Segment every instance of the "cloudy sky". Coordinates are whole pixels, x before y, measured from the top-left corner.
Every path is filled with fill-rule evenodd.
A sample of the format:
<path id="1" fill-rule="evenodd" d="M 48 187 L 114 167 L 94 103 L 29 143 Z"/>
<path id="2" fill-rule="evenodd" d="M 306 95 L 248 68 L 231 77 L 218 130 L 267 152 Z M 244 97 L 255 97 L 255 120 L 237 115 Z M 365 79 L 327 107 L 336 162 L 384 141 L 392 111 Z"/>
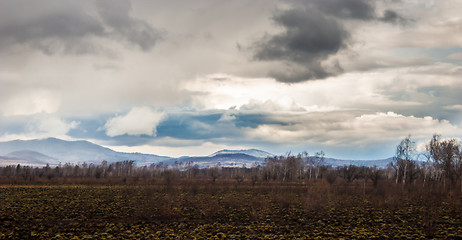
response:
<path id="1" fill-rule="evenodd" d="M 171 156 L 206 155 L 221 149 L 257 148 L 277 154 L 324 151 L 327 156 L 352 159 L 370 159 L 391 157 L 401 139 L 409 134 L 420 144 L 436 133 L 449 137 L 462 138 L 462 0 L 295 0 L 291 1 L 259 0 L 216 1 L 212 0 L 131 1 L 119 0 L 96 1 L 90 0 L 0 0 L 0 141 L 54 137 L 71 140 L 84 139 L 121 151 L 140 152 Z"/>

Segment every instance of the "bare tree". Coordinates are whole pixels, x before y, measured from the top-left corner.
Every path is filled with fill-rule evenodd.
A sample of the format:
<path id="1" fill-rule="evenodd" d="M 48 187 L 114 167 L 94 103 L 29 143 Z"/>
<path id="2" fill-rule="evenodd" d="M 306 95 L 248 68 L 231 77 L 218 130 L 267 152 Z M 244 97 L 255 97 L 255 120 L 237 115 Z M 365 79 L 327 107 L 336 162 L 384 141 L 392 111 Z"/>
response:
<path id="1" fill-rule="evenodd" d="M 412 181 L 415 175 L 415 164 L 414 159 L 416 152 L 415 142 L 412 141 L 409 134 L 405 139 L 403 139 L 396 149 L 396 162 L 394 166 L 397 174 L 396 176 L 396 180 L 397 184 L 401 179 L 402 184 L 406 184 L 407 179 L 408 180 Z"/>
<path id="2" fill-rule="evenodd" d="M 444 187 L 447 179 L 454 185 L 457 179 L 461 179 L 461 184 L 462 186 L 461 169 L 461 156 L 462 154 L 460 142 L 456 139 L 450 139 L 440 140 L 441 136 L 436 134 L 435 134 L 427 145 L 426 149 L 437 168 L 441 170 L 443 175 L 442 175 Z"/>
<path id="3" fill-rule="evenodd" d="M 323 151 L 319 151 L 321 152 L 316 152 L 314 158 L 313 157 L 314 162 L 315 172 L 315 179 L 318 179 L 320 176 L 321 168 L 324 164 L 325 159 L 325 155 Z"/>
<path id="4" fill-rule="evenodd" d="M 348 165 L 350 166 L 345 166 L 341 168 L 343 175 L 344 179 L 348 181 L 346 182 L 351 182 L 357 178 L 358 178 L 359 169 L 358 167 L 353 165 Z"/>

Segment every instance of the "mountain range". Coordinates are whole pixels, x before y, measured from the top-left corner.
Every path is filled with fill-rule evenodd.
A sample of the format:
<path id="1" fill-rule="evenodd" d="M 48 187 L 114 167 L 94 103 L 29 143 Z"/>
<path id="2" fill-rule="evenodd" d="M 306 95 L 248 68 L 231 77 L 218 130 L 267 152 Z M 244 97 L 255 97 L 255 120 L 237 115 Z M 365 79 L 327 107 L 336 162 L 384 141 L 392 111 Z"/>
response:
<path id="1" fill-rule="evenodd" d="M 160 156 L 152 154 L 130 153 L 118 152 L 87 141 L 67 141 L 55 138 L 46 138 L 48 139 L 32 140 L 17 140 L 5 142 L 0 142 L 0 156 L 4 156 L 1 158 L 7 158 L 11 153 L 29 151 L 29 155 L 23 154 L 21 155 L 23 159 L 29 161 L 39 157 L 44 155 L 50 159 L 48 163 L 52 164 L 63 163 L 71 163 L 75 164 L 84 162 L 89 163 L 99 164 L 104 160 L 110 162 L 114 162 L 128 160 L 134 160 L 140 165 L 155 163 L 171 159 L 170 157 Z"/>
<path id="2" fill-rule="evenodd" d="M 46 139 L 24 140 L 17 140 L 4 142 L 0 142 L 0 166 L 13 165 L 45 166 L 46 164 L 55 165 L 62 163 L 80 164 L 85 162 L 88 163 L 99 164 L 103 161 L 110 163 L 119 161 L 132 160 L 136 162 L 137 166 L 143 166 L 152 164 L 177 165 L 196 164 L 200 167 L 206 167 L 219 165 L 223 167 L 250 167 L 255 164 L 262 164 L 266 158 L 275 156 L 275 155 L 258 149 L 238 150 L 221 150 L 207 156 L 199 156 L 193 157 L 187 156 L 176 158 L 151 154 L 133 153 L 118 152 L 87 141 L 68 141 L 55 138 L 48 138 Z M 325 158 L 325 164 L 335 166 L 351 165 L 364 166 L 373 166 L 384 167 L 393 160 L 392 158 L 377 160 L 345 160 L 330 158 Z"/>

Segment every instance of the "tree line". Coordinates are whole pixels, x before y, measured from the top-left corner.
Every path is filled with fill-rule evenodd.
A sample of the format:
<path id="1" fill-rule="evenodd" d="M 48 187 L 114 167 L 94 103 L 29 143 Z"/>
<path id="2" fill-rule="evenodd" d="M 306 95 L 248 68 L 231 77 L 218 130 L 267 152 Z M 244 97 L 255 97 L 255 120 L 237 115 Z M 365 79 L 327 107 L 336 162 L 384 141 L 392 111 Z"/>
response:
<path id="1" fill-rule="evenodd" d="M 249 180 L 253 185 L 257 182 L 276 181 L 288 182 L 293 181 L 325 181 L 330 184 L 340 181 L 348 183 L 356 181 L 370 182 L 375 188 L 382 180 L 398 184 L 407 185 L 421 183 L 423 187 L 442 183 L 444 188 L 455 188 L 458 183 L 462 192 L 462 151 L 461 144 L 456 138 L 444 139 L 439 135 L 435 134 L 425 146 L 425 151 L 417 151 L 416 145 L 409 135 L 397 145 L 394 160 L 385 168 L 358 166 L 353 165 L 334 167 L 325 164 L 325 153 L 321 151 L 311 155 L 306 152 L 295 155 L 289 154 L 282 156 L 268 157 L 262 162 L 255 162 L 249 167 L 222 167 L 219 163 L 213 167 L 201 168 L 193 162 L 182 163 L 178 162 L 170 166 L 162 163 L 152 164 L 148 166 L 137 167 L 134 161 L 126 161 L 110 163 L 104 161 L 100 164 L 72 164 L 68 163 L 56 166 L 35 167 L 19 165 L 0 167 L 0 177 L 3 182 L 33 183 L 39 181 L 57 181 L 64 179 L 77 179 L 110 180 L 127 183 L 142 183 L 161 179 L 167 183 L 177 179 L 209 179 L 212 183 L 219 179 L 231 179 L 239 183 Z"/>
<path id="2" fill-rule="evenodd" d="M 388 175 L 394 178 L 396 183 L 409 184 L 419 180 L 423 185 L 427 184 L 442 183 L 444 188 L 451 186 L 454 187 L 458 181 L 462 190 L 462 150 L 460 140 L 453 138 L 447 139 L 443 139 L 441 135 L 435 134 L 425 146 L 425 151 L 417 152 L 416 146 L 409 136 L 402 140 L 397 147 L 395 161 L 390 164 L 389 170 L 392 173 Z"/>

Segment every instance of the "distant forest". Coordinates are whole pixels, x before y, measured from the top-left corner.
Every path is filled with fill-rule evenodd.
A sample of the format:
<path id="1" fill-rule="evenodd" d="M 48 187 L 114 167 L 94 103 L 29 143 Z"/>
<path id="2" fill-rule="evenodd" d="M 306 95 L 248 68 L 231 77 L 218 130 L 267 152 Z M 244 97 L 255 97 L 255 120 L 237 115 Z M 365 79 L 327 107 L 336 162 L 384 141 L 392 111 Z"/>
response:
<path id="1" fill-rule="evenodd" d="M 321 151 L 311 155 L 306 152 L 295 155 L 278 156 L 266 158 L 263 164 L 255 163 L 251 166 L 245 167 L 221 167 L 219 163 L 213 167 L 201 168 L 193 162 L 182 163 L 178 162 L 169 166 L 161 162 L 147 166 L 137 167 L 134 161 L 123 161 L 108 164 L 105 160 L 100 165 L 92 164 L 65 164 L 54 167 L 36 167 L 16 165 L 12 166 L 0 167 L 0 183 L 7 184 L 52 183 L 72 183 L 147 184 L 162 181 L 170 185 L 174 180 L 187 179 L 196 179 L 209 180 L 213 183 L 220 179 L 232 180 L 239 184 L 245 181 L 254 184 L 267 181 L 324 181 L 330 184 L 341 181 L 348 183 L 355 181 L 370 183 L 375 187 L 382 181 L 386 181 L 404 185 L 413 184 L 429 185 L 442 184 L 444 188 L 462 188 L 462 151 L 460 142 L 456 139 L 444 139 L 439 135 L 435 134 L 426 146 L 424 152 L 418 152 L 415 145 L 410 136 L 403 139 L 397 146 L 394 160 L 385 168 L 358 166 L 354 165 L 335 167 L 325 165 L 325 154 Z"/>

